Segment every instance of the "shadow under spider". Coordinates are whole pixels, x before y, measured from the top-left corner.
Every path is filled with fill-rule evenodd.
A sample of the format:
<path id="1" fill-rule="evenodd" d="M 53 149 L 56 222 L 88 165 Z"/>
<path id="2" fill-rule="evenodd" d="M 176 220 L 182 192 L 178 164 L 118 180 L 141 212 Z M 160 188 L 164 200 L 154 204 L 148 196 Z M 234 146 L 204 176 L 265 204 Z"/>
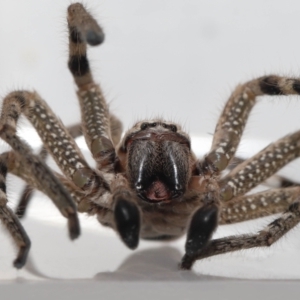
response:
<path id="1" fill-rule="evenodd" d="M 215 280 L 231 280 L 231 278 L 198 274 L 193 271 L 182 271 L 178 269 L 178 265 L 182 256 L 179 250 L 173 247 L 165 246 L 166 247 L 153 248 L 145 250 L 137 251 L 124 260 L 124 261 L 115 271 L 109 272 L 101 272 L 96 274 L 93 279 L 97 281 L 148 281 L 152 282 L 159 281 L 192 281 Z M 65 280 L 58 278 L 50 277 L 42 273 L 35 265 L 31 257 L 29 257 L 25 268 L 29 273 L 38 277 L 50 280 Z M 74 280 L 92 280 L 90 279 L 71 279 Z M 232 280 L 236 280 L 233 277 Z"/>

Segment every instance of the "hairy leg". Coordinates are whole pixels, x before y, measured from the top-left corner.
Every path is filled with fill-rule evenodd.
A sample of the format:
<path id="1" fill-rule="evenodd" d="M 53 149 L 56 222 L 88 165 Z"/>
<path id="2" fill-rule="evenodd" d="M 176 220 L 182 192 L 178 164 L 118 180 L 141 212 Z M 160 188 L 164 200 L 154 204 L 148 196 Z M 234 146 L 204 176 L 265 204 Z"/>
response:
<path id="1" fill-rule="evenodd" d="M 16 213 L 19 218 L 23 218 L 25 214 L 30 201 L 33 195 L 34 190 L 34 186 L 26 185 L 22 193 L 16 209 Z M 114 114 L 110 114 L 110 122 L 112 138 L 114 145 L 116 145 L 120 142 L 122 131 L 123 129 L 122 124 L 118 117 L 117 118 Z M 82 129 L 81 124 L 76 124 L 71 126 L 67 127 L 67 130 L 74 140 L 82 135 Z M 45 161 L 47 159 L 48 153 L 46 148 L 42 147 L 39 154 L 40 158 Z"/>
<path id="2" fill-rule="evenodd" d="M 280 169 L 291 161 L 300 156 L 300 130 L 271 144 L 251 158 L 244 161 L 236 167 L 220 181 L 221 197 L 222 201 L 228 201 L 235 197 L 243 195 L 258 185 L 265 181 Z"/>
<path id="3" fill-rule="evenodd" d="M 14 266 L 17 268 L 22 268 L 26 262 L 27 256 L 30 248 L 31 242 L 23 227 L 16 216 L 12 211 L 7 205 L 7 201 L 6 188 L 5 180 L 7 172 L 7 165 L 5 157 L 5 153 L 0 156 L 0 218 L 1 222 L 7 230 L 12 238 L 14 242 L 19 249 L 17 257 L 14 261 Z"/>
<path id="4" fill-rule="evenodd" d="M 242 196 L 233 199 L 223 204 L 221 210 L 219 224 L 228 224 L 246 221 L 263 217 L 275 214 L 284 212 L 293 202 L 297 197 L 300 193 L 300 186 L 293 186 L 295 187 L 281 188 L 268 190 L 250 195 Z"/>
<path id="5" fill-rule="evenodd" d="M 216 127 L 211 149 L 209 153 L 202 162 L 198 160 L 198 167 L 200 178 L 218 178 L 221 171 L 225 170 L 234 157 L 238 145 L 251 110 L 257 100 L 257 96 L 266 95 L 285 95 L 300 94 L 300 80 L 296 79 L 274 76 L 266 76 L 248 82 L 237 87 L 227 102 Z M 280 140 L 276 143 L 272 144 L 252 158 L 240 164 L 220 181 L 220 197 L 221 201 L 228 201 L 245 193 L 264 181 L 289 162 L 299 156 L 300 143 L 298 143 L 300 136 L 300 131 L 299 131 Z M 206 248 L 207 243 L 203 243 L 199 248 L 189 253 L 187 250 L 186 257 L 194 257 L 196 252 L 200 252 Z M 199 231 L 199 235 L 203 234 Z"/>
<path id="6" fill-rule="evenodd" d="M 79 89 L 77 93 L 81 109 L 82 127 L 84 136 L 87 144 L 97 164 L 98 169 L 107 172 L 114 172 L 115 152 L 110 125 L 109 110 L 103 94 L 99 85 L 94 82 L 87 57 L 87 44 L 94 46 L 101 44 L 104 40 L 104 34 L 101 28 L 96 21 L 85 9 L 81 4 L 76 3 L 69 6 L 68 11 L 69 41 L 69 61 L 68 65 L 70 70 Z"/>
<path id="7" fill-rule="evenodd" d="M 228 100 L 218 121 L 215 131 L 212 146 L 210 152 L 200 164 L 200 169 L 204 169 L 205 173 L 213 174 L 217 173 L 217 174 L 226 168 L 234 156 L 242 135 L 243 131 L 251 110 L 256 103 L 258 96 L 267 95 L 300 95 L 300 79 L 281 77 L 272 75 L 258 78 L 237 87 Z"/>
<path id="8" fill-rule="evenodd" d="M 283 236 L 300 222 L 300 210 L 299 193 L 296 193 L 291 201 L 293 202 L 283 214 L 272 222 L 265 228 L 256 234 L 250 234 L 235 236 L 231 236 L 213 240 L 204 248 L 192 255 L 185 254 L 181 262 L 181 269 L 190 269 L 195 261 L 203 258 L 234 251 L 256 247 L 266 247 L 271 245 Z"/>

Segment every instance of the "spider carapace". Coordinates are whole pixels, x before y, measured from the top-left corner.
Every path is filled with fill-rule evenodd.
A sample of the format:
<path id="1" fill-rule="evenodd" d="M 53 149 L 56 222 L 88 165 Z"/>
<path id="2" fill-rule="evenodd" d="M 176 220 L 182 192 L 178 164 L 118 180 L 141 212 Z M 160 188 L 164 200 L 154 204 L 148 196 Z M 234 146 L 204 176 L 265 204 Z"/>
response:
<path id="1" fill-rule="evenodd" d="M 189 270 L 197 259 L 237 250 L 271 245 L 300 222 L 299 186 L 281 186 L 258 193 L 248 194 L 255 186 L 263 183 L 285 165 L 300 155 L 300 131 L 290 134 L 271 144 L 251 158 L 239 162 L 234 156 L 251 110 L 261 95 L 283 95 L 300 94 L 300 80 L 272 75 L 259 78 L 238 86 L 227 101 L 216 126 L 210 152 L 202 159 L 197 158 L 191 150 L 190 138 L 179 125 L 162 119 L 146 120 L 137 123 L 122 137 L 122 123 L 109 109 L 99 85 L 94 82 L 87 57 L 87 45 L 95 46 L 104 42 L 104 33 L 96 21 L 79 2 L 69 6 L 67 15 L 69 35 L 69 57 L 68 66 L 78 88 L 77 94 L 81 111 L 81 123 L 67 128 L 56 116 L 47 104 L 36 92 L 24 91 L 15 91 L 4 97 L 0 121 L 0 137 L 10 145 L 13 150 L 0 154 L 0 219 L 12 237 L 19 250 L 14 266 L 19 269 L 25 264 L 30 245 L 30 240 L 19 220 L 24 214 L 33 189 L 39 189 L 49 197 L 68 221 L 69 233 L 72 239 L 79 237 L 80 230 L 77 212 L 83 212 L 96 216 L 100 223 L 114 229 L 129 248 L 136 249 L 140 238 L 168 240 L 187 234 L 185 254 L 179 266 Z M 283 213 L 257 234 L 243 235 L 212 239 L 212 235 L 218 225 L 239 222 L 277 213 Z M 30 147 L 16 135 L 17 122 L 20 114 L 25 115 L 41 137 L 43 148 L 39 155 L 35 155 Z M 5 182 L 7 171 L 19 177 L 28 183 L 15 213 L 7 206 L 6 186 Z M 74 139 L 82 134 L 96 163 L 96 168 L 89 167 Z M 61 170 L 61 174 L 54 172 L 44 162 L 49 152 Z M 228 167 L 234 158 L 236 162 L 235 167 Z"/>

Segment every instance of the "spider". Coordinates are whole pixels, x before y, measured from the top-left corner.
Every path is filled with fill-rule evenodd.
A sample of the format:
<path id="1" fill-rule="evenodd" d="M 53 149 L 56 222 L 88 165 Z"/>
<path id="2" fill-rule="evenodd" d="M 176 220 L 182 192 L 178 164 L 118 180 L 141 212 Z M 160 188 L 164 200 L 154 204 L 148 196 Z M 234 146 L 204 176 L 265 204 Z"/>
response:
<path id="1" fill-rule="evenodd" d="M 13 266 L 20 268 L 24 266 L 30 247 L 30 240 L 18 219 L 24 214 L 33 189 L 39 189 L 49 197 L 67 220 L 70 238 L 74 239 L 81 235 L 77 212 L 83 212 L 96 216 L 100 223 L 115 230 L 126 245 L 131 249 L 136 249 L 140 239 L 171 240 L 187 234 L 185 253 L 180 264 L 181 269 L 190 269 L 196 260 L 215 255 L 255 247 L 269 246 L 300 222 L 299 186 L 283 186 L 250 195 L 246 193 L 272 176 L 282 167 L 300 155 L 300 131 L 288 135 L 267 147 L 250 159 L 241 161 L 234 167 L 228 168 L 234 157 L 249 115 L 259 96 L 300 94 L 300 80 L 272 75 L 252 80 L 237 87 L 228 100 L 217 123 L 210 152 L 202 160 L 192 153 L 190 138 L 179 125 L 160 119 L 146 120 L 136 123 L 121 139 L 122 125 L 119 119 L 110 112 L 99 85 L 94 82 L 87 57 L 87 45 L 95 46 L 104 42 L 104 33 L 96 21 L 79 2 L 68 6 L 69 52 L 68 66 L 77 86 L 82 119 L 81 124 L 66 128 L 46 103 L 36 92 L 24 91 L 15 91 L 4 97 L 0 122 L 0 135 L 13 149 L 0 155 L 0 219 L 12 237 L 19 250 Z M 277 213 L 283 213 L 265 228 L 256 234 L 231 236 L 212 240 L 212 235 L 219 224 L 235 223 Z M 24 114 L 32 124 L 40 136 L 44 147 L 40 155 L 35 155 L 27 144 L 16 135 L 16 126 L 20 114 Z M 28 182 L 15 214 L 7 205 L 5 180 L 8 171 Z M 74 140 L 82 133 L 96 163 L 96 168 L 90 168 Z M 52 171 L 44 162 L 47 153 L 51 154 L 63 174 Z M 225 176 L 223 171 L 229 168 L 229 172 Z"/>

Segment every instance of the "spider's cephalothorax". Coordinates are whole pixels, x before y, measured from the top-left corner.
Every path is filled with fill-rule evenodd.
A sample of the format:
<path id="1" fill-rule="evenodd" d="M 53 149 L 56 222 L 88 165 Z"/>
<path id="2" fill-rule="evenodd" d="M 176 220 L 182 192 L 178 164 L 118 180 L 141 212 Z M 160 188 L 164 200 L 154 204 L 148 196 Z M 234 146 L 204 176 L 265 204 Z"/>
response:
<path id="1" fill-rule="evenodd" d="M 114 229 L 129 248 L 136 248 L 140 238 L 153 239 L 172 239 L 187 233 L 186 252 L 181 263 L 181 268 L 189 269 L 195 260 L 217 254 L 260 246 L 269 246 L 300 222 L 299 186 L 293 186 L 285 180 L 277 188 L 254 194 L 247 194 L 251 189 L 264 182 L 282 167 L 300 155 L 300 130 L 271 144 L 252 158 L 242 161 L 234 157 L 250 112 L 259 95 L 283 95 L 300 94 L 300 79 L 273 76 L 265 76 L 248 82 L 237 87 L 227 102 L 217 124 L 210 152 L 201 161 L 193 154 L 189 137 L 178 124 L 159 119 L 143 121 L 136 124 L 121 139 L 122 125 L 119 119 L 110 112 L 99 85 L 94 82 L 86 52 L 88 44 L 92 46 L 101 44 L 104 40 L 104 34 L 101 28 L 80 3 L 74 3 L 68 9 L 69 47 L 69 67 L 78 88 L 77 93 L 81 110 L 81 123 L 68 128 L 58 119 L 44 100 L 36 92 L 22 91 L 12 92 L 4 98 L 0 121 L 0 137 L 10 145 L 13 150 L 0 154 L 0 219 L 10 233 L 19 249 L 14 265 L 20 269 L 25 263 L 31 242 L 18 219 L 23 216 L 34 188 L 41 190 L 50 198 L 68 221 L 70 238 L 77 238 L 80 233 L 77 211 L 97 216 L 99 222 Z M 212 235 L 218 224 L 228 224 L 256 218 L 277 213 L 284 213 L 257 234 L 234 236 L 211 240 Z M 44 145 L 40 155 L 34 155 L 30 147 L 15 134 L 19 114 L 24 114 L 36 129 Z M 7 206 L 5 178 L 8 171 L 27 181 L 27 185 L 15 213 Z M 82 134 L 96 162 L 95 170 L 88 165 L 74 139 Z M 51 154 L 63 174 L 54 173 L 44 162 L 47 153 Z M 230 162 L 235 159 L 236 167 L 229 167 Z M 224 169 L 228 169 L 227 175 L 221 175 Z"/>

